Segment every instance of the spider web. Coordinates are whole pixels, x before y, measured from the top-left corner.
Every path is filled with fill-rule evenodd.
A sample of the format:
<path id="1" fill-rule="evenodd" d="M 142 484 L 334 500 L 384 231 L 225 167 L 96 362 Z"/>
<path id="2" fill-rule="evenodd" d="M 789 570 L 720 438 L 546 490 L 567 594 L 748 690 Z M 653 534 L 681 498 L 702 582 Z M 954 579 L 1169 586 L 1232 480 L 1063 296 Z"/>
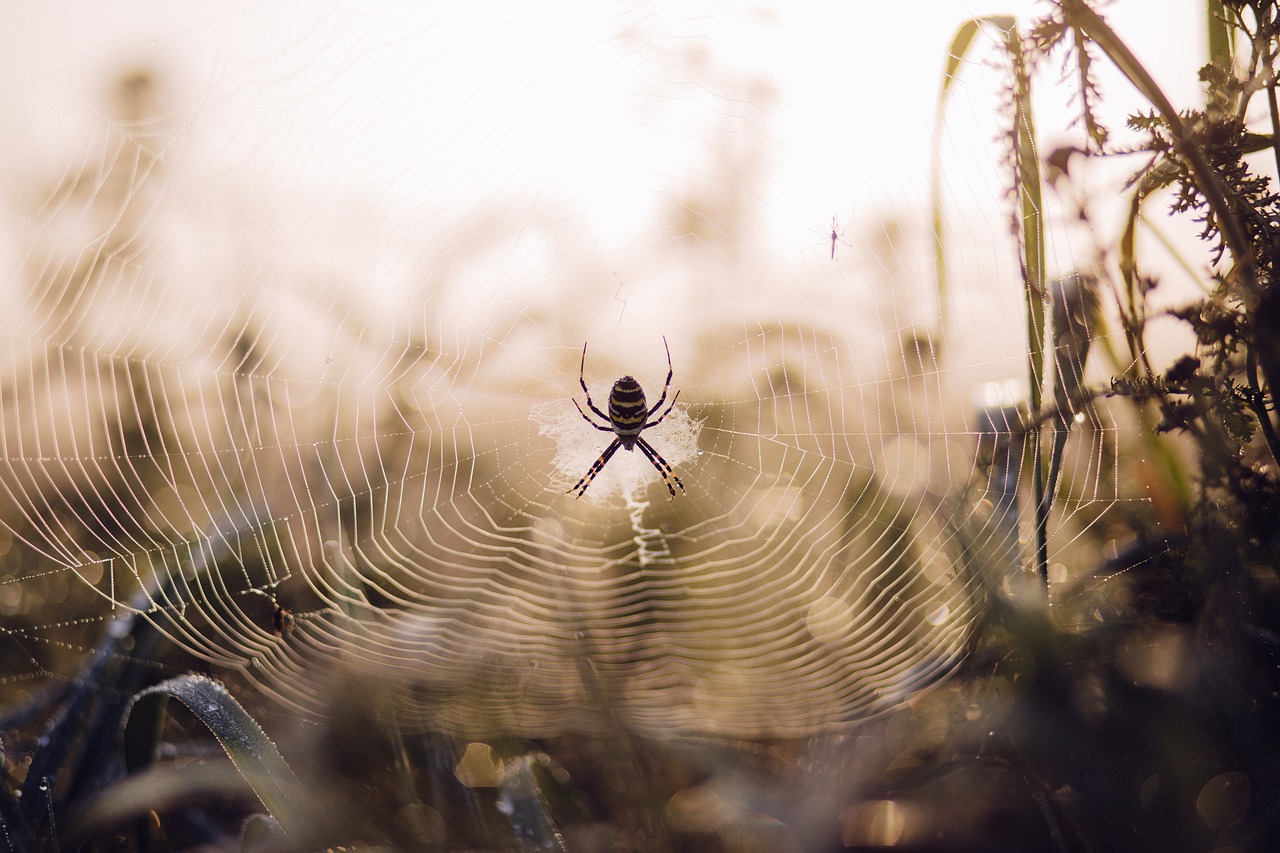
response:
<path id="1" fill-rule="evenodd" d="M 234 9 L 139 3 L 129 13 L 82 3 L 75 35 L 42 10 L 10 30 L 9 79 L 42 79 L 40 95 L 11 86 L 3 181 L 6 342 L 0 353 L 0 598 L 3 690 L 13 698 L 76 676 L 114 618 L 141 612 L 176 649 L 291 713 L 321 714 L 335 686 L 355 682 L 395 697 L 404 722 L 455 731 L 543 734 L 597 729 L 607 719 L 651 731 L 795 736 L 863 720 L 938 682 L 958 664 L 987 590 L 1016 578 L 1032 547 L 978 453 L 998 411 L 1026 397 L 1025 320 L 995 147 L 1000 69 L 990 61 L 967 62 L 941 139 L 954 292 L 944 302 L 932 281 L 927 181 L 933 101 L 950 34 L 977 10 L 940 2 L 909 25 L 865 3 L 798 10 L 676 4 L 489 5 L 352 4 L 251 3 Z M 1099 407 L 1073 434 L 1050 530 L 1056 585 L 1122 534 L 1128 506 L 1114 460 L 1131 429 Z M 655 402 L 665 377 L 667 337 L 680 401 L 666 421 L 644 434 L 687 486 L 673 501 L 642 454 L 619 451 L 580 500 L 566 494 L 612 438 L 584 423 L 574 407 L 582 345 L 589 344 L 584 377 L 599 408 L 619 375 L 634 375 Z M 1048 246 L 1059 273 L 1078 263 L 1068 235 Z M 1026 464 L 1014 459 L 1012 494 L 1027 500 Z M 53 30 L 68 38 L 56 57 L 35 54 Z"/>

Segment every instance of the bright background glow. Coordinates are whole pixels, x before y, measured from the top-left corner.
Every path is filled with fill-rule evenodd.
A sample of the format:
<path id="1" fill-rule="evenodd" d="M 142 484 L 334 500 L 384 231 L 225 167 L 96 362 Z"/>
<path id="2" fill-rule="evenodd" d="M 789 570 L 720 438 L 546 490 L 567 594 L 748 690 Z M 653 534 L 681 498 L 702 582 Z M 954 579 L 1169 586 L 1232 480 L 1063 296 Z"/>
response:
<path id="1" fill-rule="evenodd" d="M 0 61 L 8 85 L 0 95 L 8 129 L 0 143 L 8 164 L 58 155 L 104 117 L 100 99 L 122 69 L 147 65 L 164 73 L 178 150 L 211 174 L 248 172 L 284 210 L 294 198 L 302 210 L 349 193 L 369 194 L 408 216 L 527 192 L 541 204 L 585 211 L 596 239 L 615 248 L 652 223 L 675 176 L 689 180 L 715 166 L 697 143 L 724 126 L 769 166 L 758 187 L 762 238 L 777 252 L 820 236 L 834 211 L 844 223 L 870 221 L 878 210 L 918 210 L 925 201 L 933 111 L 946 47 L 960 22 L 981 13 L 1010 13 L 1025 20 L 1042 6 L 1026 0 L 989 4 L 936 0 L 909 4 L 812 2 L 779 4 L 656 3 L 639 6 L 602 3 L 472 4 L 255 2 L 238 4 L 158 2 L 27 4 L 6 19 L 6 48 Z M 1202 5 L 1190 0 L 1121 0 L 1105 12 L 1179 105 L 1197 97 L 1191 55 L 1203 55 Z M 969 68 L 949 113 L 977 120 L 990 116 L 990 66 Z M 962 139 L 949 164 L 953 183 L 990 171 L 987 138 Z M 1126 86 L 1105 75 L 1108 118 L 1121 118 L 1132 105 Z M 1062 127 L 1065 113 L 1047 96 L 1041 128 Z"/>

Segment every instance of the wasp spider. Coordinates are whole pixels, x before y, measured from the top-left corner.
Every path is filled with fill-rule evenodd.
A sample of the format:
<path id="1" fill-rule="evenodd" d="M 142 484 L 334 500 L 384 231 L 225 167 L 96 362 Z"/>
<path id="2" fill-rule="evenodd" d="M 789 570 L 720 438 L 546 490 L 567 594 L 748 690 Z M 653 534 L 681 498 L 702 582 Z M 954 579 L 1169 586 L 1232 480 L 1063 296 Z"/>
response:
<path id="1" fill-rule="evenodd" d="M 664 406 L 673 374 L 669 347 L 664 339 L 668 362 L 668 372 L 661 396 L 654 407 L 648 408 L 644 392 L 640 384 L 630 375 L 623 376 L 613 384 L 608 400 L 608 414 L 598 408 L 592 402 L 585 378 L 585 359 L 587 347 L 585 342 L 580 367 L 580 384 L 586 396 L 587 408 L 606 423 L 598 423 L 589 416 L 575 398 L 574 402 L 583 418 L 597 430 L 614 433 L 615 437 L 578 483 L 568 491 L 578 497 L 583 495 L 597 474 L 604 468 L 620 447 L 630 451 L 638 447 L 659 473 L 671 496 L 675 496 L 675 485 L 684 493 L 685 488 L 664 458 L 641 436 L 642 432 L 661 423 L 673 409 L 679 394 L 678 389 L 667 408 L 654 420 L 649 419 Z"/>

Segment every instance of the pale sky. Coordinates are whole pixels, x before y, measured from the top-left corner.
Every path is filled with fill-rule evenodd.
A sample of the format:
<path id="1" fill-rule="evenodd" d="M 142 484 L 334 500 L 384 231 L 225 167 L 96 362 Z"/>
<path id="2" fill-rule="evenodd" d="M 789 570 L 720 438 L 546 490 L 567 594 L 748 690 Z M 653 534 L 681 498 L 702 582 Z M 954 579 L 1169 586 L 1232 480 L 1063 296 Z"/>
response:
<path id="1" fill-rule="evenodd" d="M 176 117 L 190 127 L 185 145 L 231 168 L 246 161 L 270 163 L 270 170 L 324 189 L 371 191 L 411 208 L 507 190 L 514 184 L 549 185 L 599 211 L 604 228 L 628 229 L 645 213 L 653 181 L 696 164 L 684 142 L 699 135 L 757 79 L 772 87 L 765 114 L 748 122 L 778 145 L 768 200 L 778 215 L 775 231 L 817 209 L 852 217 L 869 199 L 897 194 L 910 205 L 923 196 L 933 110 L 946 46 L 960 21 L 980 13 L 1010 13 L 1025 18 L 1041 6 L 1027 0 L 991 4 L 952 0 L 898 4 L 829 2 L 758 4 L 659 2 L 640 7 L 602 3 L 474 4 L 255 2 L 216 4 L 167 2 L 26 4 L 6 22 L 5 73 L 20 85 L 3 87 L 9 139 L 0 140 L 6 152 L 25 153 L 74 136 L 119 68 L 157 62 L 176 82 Z M 1105 13 L 1179 103 L 1195 95 L 1195 56 L 1203 56 L 1202 4 L 1188 0 L 1117 0 Z M 989 112 L 990 66 L 969 68 L 951 110 Z M 1120 83 L 1106 87 L 1109 98 L 1127 104 L 1129 93 Z M 1050 130 L 1062 122 L 1046 114 L 1039 125 Z"/>
<path id="2" fill-rule="evenodd" d="M 85 1 L 26 5 L 8 16 L 0 67 L 16 85 L 0 87 L 7 132 L 0 139 L 0 186 L 15 192 L 29 172 L 58 170 L 102 150 L 113 118 L 103 97 L 124 69 L 155 66 L 164 76 L 168 110 L 155 127 L 139 127 L 183 172 L 185 192 L 206 188 L 214 198 L 235 182 L 246 183 L 282 216 L 341 222 L 360 197 L 386 207 L 410 234 L 444 230 L 476 210 L 507 207 L 521 218 L 533 210 L 580 236 L 580 256 L 625 254 L 658 228 L 675 195 L 712 196 L 736 180 L 724 162 L 739 153 L 763 167 L 749 188 L 752 254 L 781 269 L 802 261 L 801 277 L 883 265 L 866 242 L 884 219 L 926 223 L 934 109 L 947 46 L 961 21 L 986 12 L 1026 18 L 1043 6 L 1026 0 L 980 5 L 969 0 L 927 0 L 910 4 L 835 2 L 756 4 L 658 2 L 641 6 L 592 2 L 439 4 L 292 0 L 215 5 L 171 0 L 104 4 Z M 997 168 L 994 92 L 1002 79 L 991 50 L 975 50 L 948 105 L 943 151 L 958 267 L 985 282 L 1009 277 Z M 1116 0 L 1105 14 L 1179 106 L 1196 106 L 1204 45 L 1203 8 L 1192 0 Z M 1037 122 L 1046 148 L 1070 120 L 1055 66 L 1041 75 Z M 1128 85 L 1103 69 L 1104 114 L 1116 130 L 1136 104 Z M 920 287 L 932 265 L 925 250 L 895 259 L 910 287 Z M 1051 274 L 1074 265 L 1074 247 L 1050 236 Z M 351 263 L 367 270 L 394 261 L 382 245 L 368 245 Z M 835 216 L 848 246 L 840 267 L 830 264 L 828 232 Z M 923 320 L 908 307 L 877 319 L 901 330 Z M 561 259 L 549 256 L 537 268 L 550 275 Z M 614 266 L 633 281 L 646 272 Z"/>

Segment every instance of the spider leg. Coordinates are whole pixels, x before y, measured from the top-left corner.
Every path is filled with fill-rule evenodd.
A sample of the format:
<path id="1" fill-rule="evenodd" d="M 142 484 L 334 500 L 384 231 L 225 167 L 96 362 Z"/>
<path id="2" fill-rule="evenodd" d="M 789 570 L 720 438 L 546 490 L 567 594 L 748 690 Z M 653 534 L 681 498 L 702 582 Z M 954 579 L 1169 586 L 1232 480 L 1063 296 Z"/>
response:
<path id="1" fill-rule="evenodd" d="M 649 410 L 647 417 L 651 417 L 653 413 L 661 409 L 666 399 L 668 390 L 673 377 L 673 370 L 669 348 L 665 335 L 663 338 L 668 361 L 668 372 L 662 393 L 660 397 L 653 407 Z"/>
<path id="2" fill-rule="evenodd" d="M 620 438 L 615 438 L 602 454 L 592 465 L 582 479 L 565 493 L 577 493 L 575 497 L 581 497 L 585 492 L 595 477 L 603 468 L 617 451 L 622 443 Z"/>
<path id="3" fill-rule="evenodd" d="M 643 429 L 648 429 L 661 423 L 671 412 L 679 397 L 680 390 L 678 389 L 667 408 L 657 419 L 646 423 Z M 653 415 L 651 411 L 649 415 Z"/>
<path id="4" fill-rule="evenodd" d="M 606 432 L 614 432 L 613 426 L 603 426 L 594 422 L 590 418 L 582 409 L 581 405 L 574 398 L 573 402 L 584 419 L 592 426 L 598 430 Z"/>
<path id="5" fill-rule="evenodd" d="M 637 437 L 636 444 L 642 452 L 654 466 L 661 476 L 672 498 L 677 494 L 671 483 L 673 482 L 680 488 L 681 492 L 686 492 L 685 488 L 679 479 L 674 473 L 669 463 L 646 441 L 641 437 Z"/>
<path id="6" fill-rule="evenodd" d="M 587 349 L 587 344 L 585 341 L 580 366 L 580 384 L 586 397 L 588 408 L 607 423 L 611 423 L 609 415 L 597 408 L 591 399 L 588 387 L 585 381 L 585 357 Z"/>

